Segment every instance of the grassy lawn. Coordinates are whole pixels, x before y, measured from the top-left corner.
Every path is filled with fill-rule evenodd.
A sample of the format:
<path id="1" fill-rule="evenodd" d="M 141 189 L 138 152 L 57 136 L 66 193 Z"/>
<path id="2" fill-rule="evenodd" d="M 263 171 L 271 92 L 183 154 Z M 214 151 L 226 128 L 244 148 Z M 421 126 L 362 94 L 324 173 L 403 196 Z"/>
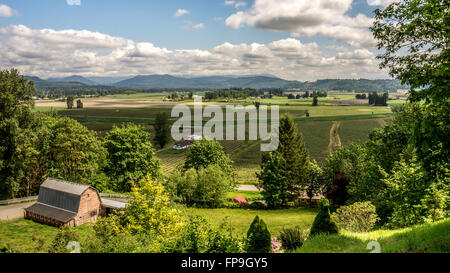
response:
<path id="1" fill-rule="evenodd" d="M 8 245 L 17 252 L 30 252 L 34 253 L 39 252 L 47 252 L 54 238 L 59 230 L 58 228 L 45 225 L 28 220 L 22 219 L 16 219 L 18 220 L 0 222 L 0 246 L 4 245 Z M 86 224 L 76 228 L 80 236 L 84 236 L 92 230 L 91 224 Z"/>
<path id="2" fill-rule="evenodd" d="M 209 220 L 209 222 L 215 226 L 219 226 L 225 217 L 230 221 L 234 229 L 235 234 L 245 236 L 251 223 L 256 215 L 263 219 L 267 225 L 273 237 L 279 236 L 280 231 L 285 227 L 293 227 L 298 226 L 302 229 L 310 229 L 313 221 L 317 213 L 317 209 L 301 208 L 297 208 L 277 210 L 258 210 L 236 209 L 209 209 L 188 208 L 184 209 L 187 215 L 194 214 L 202 216 Z"/>
<path id="3" fill-rule="evenodd" d="M 296 251 L 299 253 L 367 253 L 372 251 L 366 248 L 369 241 L 376 241 L 380 244 L 382 253 L 416 253 L 433 252 L 450 253 L 450 219 L 446 219 L 438 222 L 416 226 L 409 228 L 393 230 L 380 230 L 364 233 L 355 233 L 346 231 L 342 231 L 339 235 L 324 236 L 320 235 L 308 239 L 303 246 Z"/>

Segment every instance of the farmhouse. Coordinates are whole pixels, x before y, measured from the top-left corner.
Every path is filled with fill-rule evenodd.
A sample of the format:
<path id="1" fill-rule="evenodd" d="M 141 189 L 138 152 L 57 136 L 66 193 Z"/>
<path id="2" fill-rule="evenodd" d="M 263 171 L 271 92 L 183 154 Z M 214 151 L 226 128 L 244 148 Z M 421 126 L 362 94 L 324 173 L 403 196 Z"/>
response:
<path id="1" fill-rule="evenodd" d="M 83 224 L 87 222 L 95 222 L 99 216 L 105 214 L 113 209 L 120 209 L 124 207 L 124 203 L 116 202 L 109 202 L 105 200 L 105 204 L 103 207 L 102 200 L 97 190 L 91 186 L 50 178 L 49 178 L 41 185 L 37 202 L 25 210 L 25 218 L 29 219 L 49 225 L 56 226 L 75 226 Z"/>

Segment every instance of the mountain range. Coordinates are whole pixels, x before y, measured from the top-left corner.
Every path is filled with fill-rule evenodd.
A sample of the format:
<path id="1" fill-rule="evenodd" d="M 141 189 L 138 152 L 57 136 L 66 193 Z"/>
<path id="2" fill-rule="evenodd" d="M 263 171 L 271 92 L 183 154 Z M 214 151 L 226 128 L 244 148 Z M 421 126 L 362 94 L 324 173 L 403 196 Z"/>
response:
<path id="1" fill-rule="evenodd" d="M 158 89 L 214 89 L 237 88 L 252 88 L 257 89 L 270 88 L 293 89 L 304 91 L 312 90 L 325 91 L 335 90 L 358 91 L 370 92 L 375 91 L 394 91 L 398 89 L 405 89 L 398 80 L 384 79 L 371 80 L 365 79 L 328 79 L 311 82 L 289 81 L 270 75 L 238 76 L 211 76 L 193 77 L 165 75 L 140 75 L 133 77 L 86 77 L 75 75 L 63 78 L 50 78 L 45 80 L 34 76 L 24 76 L 28 79 L 34 81 L 38 89 L 57 88 L 76 88 L 102 86 L 108 86 L 116 88 L 127 88 L 139 90 Z"/>

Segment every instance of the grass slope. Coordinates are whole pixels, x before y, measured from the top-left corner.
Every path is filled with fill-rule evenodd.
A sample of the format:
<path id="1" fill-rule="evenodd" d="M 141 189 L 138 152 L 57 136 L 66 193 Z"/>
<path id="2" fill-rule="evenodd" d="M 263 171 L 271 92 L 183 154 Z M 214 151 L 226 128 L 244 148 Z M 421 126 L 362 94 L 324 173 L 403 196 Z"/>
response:
<path id="1" fill-rule="evenodd" d="M 309 238 L 301 248 L 297 249 L 296 253 L 368 253 L 372 251 L 366 248 L 369 241 L 376 241 L 380 244 L 382 253 L 450 253 L 450 219 L 446 219 L 438 222 L 426 224 L 408 228 L 393 230 L 380 230 L 364 233 L 355 233 L 346 231 L 342 231 L 339 235 L 333 235 L 329 236 L 321 235 Z"/>

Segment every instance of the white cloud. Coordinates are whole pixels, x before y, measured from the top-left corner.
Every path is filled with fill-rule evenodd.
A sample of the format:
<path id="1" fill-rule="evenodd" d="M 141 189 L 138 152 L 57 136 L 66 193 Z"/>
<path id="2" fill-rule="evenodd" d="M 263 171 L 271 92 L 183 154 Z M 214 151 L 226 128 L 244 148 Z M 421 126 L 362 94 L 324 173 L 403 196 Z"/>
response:
<path id="1" fill-rule="evenodd" d="M 73 5 L 80 6 L 81 4 L 81 0 L 66 0 L 67 4 L 71 6 L 75 6 Z"/>
<path id="2" fill-rule="evenodd" d="M 200 30 L 205 28 L 205 27 L 204 23 L 199 23 L 197 24 L 191 21 L 187 20 L 185 22 L 184 20 L 184 25 L 183 27 L 185 30 L 192 31 Z"/>
<path id="3" fill-rule="evenodd" d="M 138 43 L 134 41 L 101 33 L 82 30 L 31 29 L 22 25 L 13 25 L 6 27 L 0 27 L 0 69 L 18 68 L 23 74 L 39 76 L 43 78 L 65 76 L 76 74 L 86 76 L 115 76 L 149 74 L 198 75 L 241 75 L 269 73 L 289 80 L 311 80 L 323 78 L 347 78 L 351 75 L 367 78 L 384 77 L 388 74 L 379 70 L 374 54 L 368 49 L 351 49 L 344 47 L 327 48 L 326 54 L 317 43 L 304 43 L 294 38 L 283 39 L 265 44 L 254 43 L 250 44 L 238 44 L 224 43 L 208 50 L 192 49 L 167 50 L 149 42 Z M 192 27 L 198 25 L 193 23 Z"/>
<path id="4" fill-rule="evenodd" d="M 226 0 L 224 3 L 224 5 L 229 6 L 234 6 L 234 8 L 239 9 L 242 7 L 244 7 L 248 4 L 246 2 L 240 1 L 239 2 L 234 0 Z"/>
<path id="5" fill-rule="evenodd" d="M 191 13 L 187 10 L 183 9 L 179 9 L 175 12 L 174 16 L 176 17 L 180 17 L 182 16 Z"/>
<path id="6" fill-rule="evenodd" d="M 375 42 L 373 39 L 368 27 L 372 25 L 373 19 L 361 14 L 354 17 L 350 17 L 346 15 L 347 11 L 351 9 L 352 0 L 317 0 L 313 1 L 305 0 L 255 0 L 255 3 L 249 11 L 240 11 L 233 14 L 226 19 L 225 24 L 232 29 L 237 29 L 245 25 L 261 29 L 273 31 L 287 31 L 291 32 L 293 37 L 321 35 L 356 46 L 374 46 Z M 342 33 L 349 31 L 353 33 Z"/>
<path id="7" fill-rule="evenodd" d="M 17 12 L 8 6 L 3 4 L 0 4 L 0 17 L 11 17 L 16 15 L 17 13 Z"/>
<path id="8" fill-rule="evenodd" d="M 368 5 L 373 6 L 381 6 L 385 7 L 393 3 L 399 1 L 397 0 L 367 0 Z"/>

